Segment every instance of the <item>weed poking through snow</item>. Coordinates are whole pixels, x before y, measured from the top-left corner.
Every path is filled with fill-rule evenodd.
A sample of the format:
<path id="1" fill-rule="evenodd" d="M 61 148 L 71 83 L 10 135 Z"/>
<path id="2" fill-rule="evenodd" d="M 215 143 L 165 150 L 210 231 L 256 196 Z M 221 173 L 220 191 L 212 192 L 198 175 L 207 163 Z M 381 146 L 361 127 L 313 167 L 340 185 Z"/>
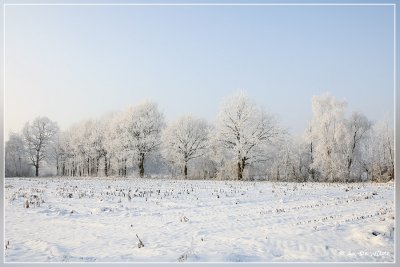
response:
<path id="1" fill-rule="evenodd" d="M 136 236 L 139 242 L 138 243 L 138 248 L 140 248 L 144 247 L 144 244 L 137 234 L 136 235 Z"/>

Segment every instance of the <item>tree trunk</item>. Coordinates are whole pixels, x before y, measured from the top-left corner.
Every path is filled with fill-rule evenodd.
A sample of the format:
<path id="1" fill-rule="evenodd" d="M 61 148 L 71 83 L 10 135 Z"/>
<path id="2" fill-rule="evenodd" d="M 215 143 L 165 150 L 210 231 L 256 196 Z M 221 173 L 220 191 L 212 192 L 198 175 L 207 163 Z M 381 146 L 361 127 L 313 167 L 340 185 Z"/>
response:
<path id="1" fill-rule="evenodd" d="M 121 166 L 120 161 L 121 160 L 117 159 L 118 171 L 118 175 L 121 176 Z"/>
<path id="2" fill-rule="evenodd" d="M 127 174 L 127 167 L 126 163 L 127 159 L 125 157 L 124 162 L 124 174 L 125 178 Z"/>
<path id="3" fill-rule="evenodd" d="M 144 153 L 142 153 L 140 154 L 139 163 L 139 174 L 141 178 L 144 176 Z"/>
<path id="4" fill-rule="evenodd" d="M 95 172 L 95 161 L 94 163 L 95 159 L 93 158 L 91 158 L 91 176 L 93 176 Z"/>
<path id="5" fill-rule="evenodd" d="M 394 162 L 393 155 L 390 142 L 389 140 L 389 151 L 390 159 L 391 167 L 389 175 L 390 179 L 393 180 L 394 178 Z"/>
<path id="6" fill-rule="evenodd" d="M 107 166 L 108 168 L 107 163 L 107 157 L 105 154 L 104 161 L 104 171 L 106 178 L 108 175 L 108 173 Z"/>
<path id="7" fill-rule="evenodd" d="M 18 173 L 21 174 L 22 174 L 22 168 L 21 161 L 21 157 L 19 157 L 19 169 Z M 19 176 L 18 174 L 17 176 Z"/>
<path id="8" fill-rule="evenodd" d="M 187 175 L 188 171 L 187 167 L 187 163 L 185 163 L 184 168 L 184 173 L 185 179 L 187 179 Z"/>
<path id="9" fill-rule="evenodd" d="M 36 162 L 35 169 L 36 167 L 35 173 L 37 178 L 39 175 L 39 152 L 37 152 L 36 157 Z"/>
<path id="10" fill-rule="evenodd" d="M 311 159 L 310 165 L 312 164 L 314 160 L 313 155 L 313 144 L 311 141 L 310 146 L 310 161 Z M 315 172 L 314 168 L 309 169 L 311 170 L 311 175 L 312 181 L 315 181 Z"/>
<path id="11" fill-rule="evenodd" d="M 241 164 L 240 160 L 237 164 L 237 178 L 238 180 L 242 180 L 243 176 Z"/>
<path id="12" fill-rule="evenodd" d="M 101 158 L 97 157 L 96 160 L 97 165 L 96 168 L 96 178 L 98 176 L 99 168 L 99 159 Z"/>
<path id="13" fill-rule="evenodd" d="M 246 164 L 246 162 L 247 158 L 245 157 L 242 158 L 241 169 L 241 176 L 242 174 L 241 178 L 243 179 L 243 174 Z"/>
<path id="14" fill-rule="evenodd" d="M 90 160 L 88 157 L 87 162 L 87 175 L 90 176 Z"/>
<path id="15" fill-rule="evenodd" d="M 108 160 L 108 170 L 110 173 L 110 175 L 113 175 L 113 170 L 111 168 L 111 155 Z"/>
<path id="16" fill-rule="evenodd" d="M 347 177 L 345 177 L 345 180 L 346 182 L 350 180 L 351 169 L 352 163 L 352 158 L 348 158 L 347 173 Z"/>

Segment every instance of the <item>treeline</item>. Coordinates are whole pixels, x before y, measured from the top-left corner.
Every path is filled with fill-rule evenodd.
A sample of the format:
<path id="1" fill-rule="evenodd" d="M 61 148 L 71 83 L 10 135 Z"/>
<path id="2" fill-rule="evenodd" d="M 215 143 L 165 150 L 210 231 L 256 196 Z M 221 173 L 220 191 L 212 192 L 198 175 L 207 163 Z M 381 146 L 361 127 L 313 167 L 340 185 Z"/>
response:
<path id="1" fill-rule="evenodd" d="M 394 139 L 393 130 L 386 121 L 374 124 L 362 114 L 354 112 L 348 117 L 345 103 L 328 94 L 313 97 L 312 102 L 313 117 L 303 136 L 297 138 L 289 134 L 274 116 L 255 104 L 244 92 L 239 92 L 224 100 L 213 124 L 191 115 L 186 115 L 166 124 L 163 114 L 154 102 L 144 102 L 131 107 L 121 112 L 107 115 L 95 120 L 86 120 L 72 126 L 64 131 L 60 131 L 56 123 L 45 117 L 38 117 L 32 123 L 27 122 L 21 134 L 11 133 L 5 147 L 5 176 L 39 176 L 41 168 L 44 164 L 52 166 L 58 176 L 117 176 L 138 175 L 142 177 L 150 175 L 205 179 L 221 179 L 291 181 L 353 182 L 358 181 L 386 181 L 394 179 Z"/>

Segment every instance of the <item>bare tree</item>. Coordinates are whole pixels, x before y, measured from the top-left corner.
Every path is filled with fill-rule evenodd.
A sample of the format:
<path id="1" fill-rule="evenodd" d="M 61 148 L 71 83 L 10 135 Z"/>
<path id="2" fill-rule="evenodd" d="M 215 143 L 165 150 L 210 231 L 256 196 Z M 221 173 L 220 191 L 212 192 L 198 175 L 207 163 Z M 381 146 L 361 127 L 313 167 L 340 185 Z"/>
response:
<path id="1" fill-rule="evenodd" d="M 32 164 L 35 168 L 35 175 L 39 177 L 39 170 L 41 162 L 46 158 L 47 153 L 46 149 L 51 142 L 54 135 L 58 132 L 58 128 L 57 123 L 52 121 L 46 117 L 38 117 L 30 124 L 28 121 L 25 125 L 23 129 L 23 135 L 27 146 L 27 150 L 28 156 Z"/>
<path id="2" fill-rule="evenodd" d="M 197 119 L 190 115 L 182 117 L 168 125 L 162 135 L 163 147 L 163 156 L 169 161 L 183 166 L 183 171 L 185 178 L 187 178 L 188 172 L 188 163 L 192 160 L 203 156 L 206 152 L 208 140 L 208 126 L 206 121 L 202 119 Z"/>

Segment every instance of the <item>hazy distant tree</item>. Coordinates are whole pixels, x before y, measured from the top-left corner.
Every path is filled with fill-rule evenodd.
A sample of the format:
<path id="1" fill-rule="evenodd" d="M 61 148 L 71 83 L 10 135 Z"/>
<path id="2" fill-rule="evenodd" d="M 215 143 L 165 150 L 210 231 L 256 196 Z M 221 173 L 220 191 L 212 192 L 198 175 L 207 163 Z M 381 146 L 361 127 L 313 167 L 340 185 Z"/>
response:
<path id="1" fill-rule="evenodd" d="M 107 129 L 105 131 L 105 136 L 106 138 L 105 143 L 105 147 L 107 151 L 108 155 L 108 171 L 111 175 L 115 170 L 115 173 L 121 176 L 126 176 L 127 162 L 128 156 L 132 156 L 132 153 L 129 154 L 130 142 L 126 135 L 125 124 L 125 120 L 124 113 L 114 113 L 110 118 Z"/>
<path id="2" fill-rule="evenodd" d="M 35 175 L 39 177 L 39 170 L 41 162 L 45 159 L 46 155 L 46 149 L 51 142 L 54 135 L 58 132 L 58 128 L 57 123 L 52 121 L 46 117 L 38 117 L 30 124 L 28 121 L 25 125 L 23 129 L 23 134 L 27 148 L 27 152 L 30 160 L 32 164 L 35 168 Z"/>
<path id="3" fill-rule="evenodd" d="M 242 181 L 245 168 L 250 164 L 266 160 L 266 146 L 271 143 L 273 139 L 278 137 L 283 133 L 274 117 L 255 105 L 244 92 L 239 92 L 227 99 L 221 107 L 216 122 L 216 130 L 215 137 L 217 141 L 217 145 L 226 150 L 230 159 L 234 161 L 237 169 L 237 179 Z"/>
<path id="4" fill-rule="evenodd" d="M 92 151 L 91 146 L 90 139 L 93 121 L 91 120 L 86 120 L 78 123 L 72 126 L 70 134 L 71 140 L 71 144 L 73 152 L 74 159 L 73 160 L 73 175 L 80 176 L 85 175 L 90 176 L 93 169 L 93 158 L 91 154 Z"/>
<path id="5" fill-rule="evenodd" d="M 307 181 L 309 174 L 309 156 L 306 152 L 307 148 L 306 148 L 304 140 L 290 135 L 286 135 L 280 142 L 274 142 L 274 149 L 270 152 L 271 154 L 269 162 L 269 166 L 266 166 L 267 173 L 271 180 L 282 181 L 290 181 L 303 182 Z"/>
<path id="6" fill-rule="evenodd" d="M 75 136 L 77 133 L 77 128 L 75 124 L 68 129 L 67 130 L 62 132 L 62 137 L 61 141 L 62 148 L 64 155 L 63 162 L 62 160 L 61 173 L 62 175 L 73 176 L 77 175 L 76 174 L 76 162 L 77 158 L 76 156 L 77 152 L 75 149 L 74 140 L 76 140 Z"/>
<path id="7" fill-rule="evenodd" d="M 388 121 L 385 120 L 374 125 L 371 130 L 367 136 L 363 146 L 361 147 L 362 151 L 361 165 L 368 175 L 368 179 L 375 181 L 386 181 L 394 178 L 394 131 L 389 125 Z"/>
<path id="8" fill-rule="evenodd" d="M 193 178 L 204 179 L 210 179 L 215 178 L 215 176 L 217 172 L 217 167 L 215 163 L 209 156 L 209 151 L 207 148 L 207 152 L 204 156 L 193 159 L 190 165 L 191 171 L 191 175 Z"/>
<path id="9" fill-rule="evenodd" d="M 109 113 L 103 116 L 102 116 L 101 120 L 102 138 L 102 143 L 104 159 L 104 175 L 107 176 L 112 174 L 112 167 L 111 163 L 116 154 L 117 151 L 116 144 L 117 135 L 114 128 L 113 122 L 117 115 L 117 113 L 113 112 L 115 113 Z"/>
<path id="10" fill-rule="evenodd" d="M 130 108 L 121 114 L 122 118 L 122 126 L 121 124 L 122 131 L 121 142 L 127 145 L 128 149 L 133 152 L 137 162 L 138 162 L 139 173 L 140 177 L 143 177 L 145 172 L 144 167 L 145 160 L 147 155 L 159 149 L 161 132 L 164 125 L 164 119 L 163 114 L 159 111 L 156 103 L 150 102 L 144 102 Z"/>
<path id="11" fill-rule="evenodd" d="M 384 148 L 383 148 L 385 156 L 387 167 L 388 165 L 388 171 L 389 177 L 390 179 L 394 179 L 394 157 L 395 159 L 394 153 L 395 155 L 394 148 L 394 130 L 389 126 L 389 122 L 386 120 L 382 123 L 382 127 L 381 129 L 382 133 L 381 135 L 383 138 L 383 144 Z"/>
<path id="12" fill-rule="evenodd" d="M 295 179 L 297 174 L 296 172 L 297 170 L 296 166 L 297 160 L 295 159 L 295 155 L 293 149 L 291 140 L 286 139 L 278 148 L 275 152 L 273 160 L 272 168 L 273 172 L 271 175 L 277 181 L 282 181 L 286 182 L 291 181 Z"/>
<path id="13" fill-rule="evenodd" d="M 168 125 L 164 131 L 162 136 L 163 146 L 163 155 L 169 161 L 179 165 L 183 166 L 183 173 L 186 179 L 187 178 L 188 170 L 188 163 L 192 160 L 203 156 L 206 152 L 208 140 L 208 131 L 209 129 L 206 121 L 202 119 L 197 119 L 190 115 L 182 117 Z"/>
<path id="14" fill-rule="evenodd" d="M 10 133 L 9 139 L 5 144 L 5 176 L 9 177 L 10 176 L 28 176 L 30 173 L 31 167 L 28 163 L 26 159 L 26 151 L 24 141 L 22 136 L 16 133 Z"/>
<path id="15" fill-rule="evenodd" d="M 62 165 L 64 162 L 66 154 L 64 149 L 65 145 L 63 140 L 64 134 L 63 132 L 59 132 L 57 133 L 56 133 L 48 149 L 49 157 L 54 163 L 56 167 L 56 175 L 63 175 L 62 170 Z"/>
<path id="16" fill-rule="evenodd" d="M 104 165 L 107 159 L 107 151 L 105 145 L 106 141 L 105 130 L 107 126 L 106 123 L 108 121 L 100 120 L 94 120 L 90 126 L 90 133 L 88 138 L 89 148 L 89 154 L 92 159 L 92 169 L 91 174 L 98 176 L 100 168 L 100 163 L 103 158 Z M 107 169 L 104 170 L 107 171 Z"/>
<path id="17" fill-rule="evenodd" d="M 355 162 L 360 160 L 360 157 L 362 157 L 361 150 L 361 146 L 366 137 L 367 133 L 371 127 L 371 122 L 362 114 L 354 112 L 351 116 L 347 121 L 347 131 L 346 138 L 343 142 L 344 148 L 344 152 L 346 159 L 346 164 L 347 170 L 346 179 L 350 179 L 352 175 L 352 168 Z M 358 173 L 353 176 L 359 176 L 362 174 Z"/>

